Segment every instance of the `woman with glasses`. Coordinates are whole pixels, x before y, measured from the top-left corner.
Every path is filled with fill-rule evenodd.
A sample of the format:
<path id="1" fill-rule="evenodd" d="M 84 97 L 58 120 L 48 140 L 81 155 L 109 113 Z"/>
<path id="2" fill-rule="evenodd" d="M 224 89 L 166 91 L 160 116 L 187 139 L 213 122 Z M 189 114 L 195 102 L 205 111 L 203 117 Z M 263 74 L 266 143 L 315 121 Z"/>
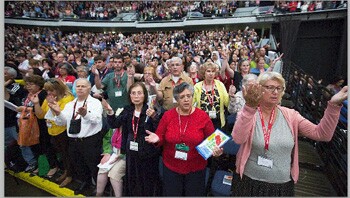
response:
<path id="1" fill-rule="evenodd" d="M 236 171 L 241 177 L 233 187 L 233 196 L 294 196 L 294 185 L 298 180 L 299 173 L 298 148 L 298 136 L 304 136 L 317 141 L 331 141 L 338 120 L 343 101 L 347 98 L 348 90 L 347 86 L 331 98 L 320 122 L 317 126 L 303 117 L 295 110 L 280 106 L 281 99 L 284 93 L 285 87 L 285 81 L 281 74 L 276 72 L 265 72 L 258 77 L 256 84 L 255 82 L 243 87 L 243 96 L 246 102 L 243 108 L 238 114 L 237 119 L 232 132 L 233 139 L 236 143 L 241 145 L 237 155 L 236 166 Z"/>
<path id="2" fill-rule="evenodd" d="M 51 178 L 58 172 L 59 163 L 56 155 L 60 152 L 63 165 L 64 172 L 61 176 L 56 179 L 56 182 L 60 183 L 59 187 L 64 187 L 72 181 L 72 172 L 70 158 L 68 152 L 68 137 L 66 129 L 66 126 L 60 126 L 56 125 L 54 121 L 56 116 L 50 109 L 48 104 L 55 101 L 59 105 L 61 110 L 63 110 L 66 104 L 75 99 L 67 86 L 60 80 L 55 78 L 51 78 L 44 83 L 44 89 L 47 93 L 46 98 L 40 106 L 39 97 L 34 96 L 31 101 L 34 105 L 35 115 L 40 119 L 46 119 L 47 129 L 48 127 L 48 133 L 51 137 L 51 142 L 54 146 L 54 150 L 50 150 L 47 155 L 47 158 L 50 166 L 50 170 L 47 174 L 47 177 Z"/>
<path id="3" fill-rule="evenodd" d="M 161 115 L 147 105 L 148 97 L 148 93 L 145 86 L 142 82 L 137 82 L 130 86 L 128 93 L 128 97 L 130 105 L 125 106 L 122 112 L 116 117 L 112 108 L 104 99 L 102 103 L 104 107 L 107 111 L 108 117 L 107 117 L 109 125 L 113 128 L 117 128 L 122 127 L 122 138 L 120 151 L 117 151 L 118 156 L 117 160 L 123 160 L 125 154 L 126 159 L 126 165 L 125 180 L 127 188 L 123 195 L 128 196 L 160 196 L 159 160 L 160 150 L 152 144 L 145 141 L 146 134 L 146 130 L 155 131 L 158 125 Z M 110 175 L 114 190 L 116 191 L 115 187 L 122 190 L 122 182 L 121 178 L 117 178 L 112 175 Z"/>
<path id="4" fill-rule="evenodd" d="M 22 112 L 25 108 L 27 109 L 32 108 L 34 113 L 34 105 L 36 105 L 31 101 L 34 97 L 38 97 L 38 103 L 41 105 L 45 99 L 47 94 L 45 90 L 43 90 L 44 85 L 45 81 L 40 75 L 30 75 L 24 77 L 25 84 L 25 88 L 28 92 L 27 96 L 22 102 L 22 106 L 19 106 L 17 110 L 18 112 Z M 38 156 L 42 154 L 46 154 L 47 149 L 51 147 L 49 140 L 50 138 L 47 132 L 47 128 L 45 120 L 37 118 L 37 121 L 39 126 L 40 134 L 39 138 L 40 138 L 39 144 L 31 146 L 27 149 L 32 150 L 24 153 L 28 154 L 25 157 L 25 158 L 29 166 L 27 172 L 32 172 L 36 174 L 40 171 L 37 167 L 37 160 Z M 32 151 L 36 155 L 32 155 Z"/>
<path id="5" fill-rule="evenodd" d="M 195 147 L 201 143 L 206 138 L 214 132 L 214 126 L 206 112 L 198 108 L 192 106 L 194 89 L 193 86 L 185 82 L 183 82 L 174 88 L 173 94 L 178 104 L 178 107 L 167 110 L 161 120 L 155 133 L 148 131 L 149 136 L 145 136 L 145 140 L 150 143 L 154 143 L 158 147 L 163 147 L 163 151 L 162 155 L 163 161 L 163 196 L 170 196 L 174 197 L 185 196 L 205 196 L 205 178 L 207 162 L 198 152 Z M 218 156 L 222 154 L 222 149 L 215 147 L 213 156 Z"/>

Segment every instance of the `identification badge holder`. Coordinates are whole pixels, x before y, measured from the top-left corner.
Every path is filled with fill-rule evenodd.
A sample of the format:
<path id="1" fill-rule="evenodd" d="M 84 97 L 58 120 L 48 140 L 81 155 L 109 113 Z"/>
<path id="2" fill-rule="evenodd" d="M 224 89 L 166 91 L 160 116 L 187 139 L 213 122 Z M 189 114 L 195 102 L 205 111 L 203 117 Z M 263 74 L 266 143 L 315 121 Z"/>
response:
<path id="1" fill-rule="evenodd" d="M 133 141 L 130 141 L 130 150 L 134 151 L 138 151 L 138 143 Z"/>
<path id="2" fill-rule="evenodd" d="M 51 121 L 47 120 L 46 119 L 46 124 L 49 129 L 50 127 L 51 129 L 52 125 Z"/>
<path id="3" fill-rule="evenodd" d="M 121 97 L 122 95 L 122 91 L 116 91 L 115 93 L 115 97 Z"/>
<path id="4" fill-rule="evenodd" d="M 175 147 L 176 151 L 175 154 L 175 158 L 178 159 L 183 160 L 187 160 L 187 152 L 189 151 L 189 147 L 184 144 L 176 144 Z"/>
<path id="5" fill-rule="evenodd" d="M 268 159 L 268 158 L 262 156 L 258 156 L 258 160 L 257 164 L 261 166 L 266 166 L 264 167 L 272 168 L 273 166 L 273 161 L 272 159 Z"/>
<path id="6" fill-rule="evenodd" d="M 214 111 L 209 111 L 209 117 L 212 119 L 216 119 L 217 118 L 215 109 Z"/>

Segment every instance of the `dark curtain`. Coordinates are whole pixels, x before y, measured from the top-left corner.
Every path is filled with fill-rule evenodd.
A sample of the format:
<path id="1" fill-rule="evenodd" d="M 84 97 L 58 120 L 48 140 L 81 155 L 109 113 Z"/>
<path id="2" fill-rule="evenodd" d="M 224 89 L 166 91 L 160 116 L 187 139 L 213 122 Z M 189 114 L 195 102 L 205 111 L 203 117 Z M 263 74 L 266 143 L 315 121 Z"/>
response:
<path id="1" fill-rule="evenodd" d="M 294 51 L 296 43 L 298 33 L 301 22 L 300 20 L 287 20 L 283 21 L 280 21 L 280 31 L 281 37 L 280 35 L 281 43 L 281 52 L 285 54 L 284 55 L 283 58 L 288 61 L 291 61 L 292 55 Z"/>
<path id="2" fill-rule="evenodd" d="M 341 31 L 342 31 L 341 42 L 340 40 L 339 57 L 337 63 L 337 67 L 335 72 L 337 76 L 338 75 L 342 75 L 346 76 L 347 72 L 347 53 L 348 55 L 347 46 L 348 45 L 347 38 L 348 33 L 347 28 L 348 21 L 347 23 L 347 17 L 344 17 L 343 27 Z"/>

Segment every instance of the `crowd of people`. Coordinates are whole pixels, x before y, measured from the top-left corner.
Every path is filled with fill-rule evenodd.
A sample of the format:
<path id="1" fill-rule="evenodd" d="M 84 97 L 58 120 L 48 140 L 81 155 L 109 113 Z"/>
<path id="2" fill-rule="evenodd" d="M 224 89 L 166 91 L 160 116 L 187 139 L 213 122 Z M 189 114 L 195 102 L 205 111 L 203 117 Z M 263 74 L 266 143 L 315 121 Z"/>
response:
<path id="1" fill-rule="evenodd" d="M 222 148 L 214 147 L 213 157 L 206 160 L 198 153 L 195 147 L 211 134 L 217 128 L 231 136 L 241 147 L 237 155 L 236 170 L 242 179 L 237 185 L 233 185 L 234 193 L 242 196 L 294 196 L 294 184 L 298 179 L 298 147 L 297 138 L 299 133 L 311 139 L 329 141 L 332 136 L 338 120 L 341 105 L 347 96 L 347 87 L 339 88 L 330 101 L 324 117 L 318 125 L 312 124 L 295 111 L 279 105 L 286 87 L 283 77 L 276 70 L 284 54 L 269 53 L 269 46 L 258 46 L 259 37 L 254 29 L 231 31 L 203 31 L 188 33 L 180 30 L 152 33 L 144 32 L 127 35 L 122 34 L 82 32 L 64 34 L 60 30 L 40 27 L 31 29 L 13 26 L 5 26 L 5 99 L 17 105 L 19 115 L 23 108 L 32 108 L 40 126 L 40 144 L 20 148 L 28 166 L 25 171 L 38 174 L 37 160 L 39 155 L 46 155 L 50 168 L 46 176 L 51 178 L 61 169 L 64 173 L 55 181 L 63 188 L 76 179 L 83 181 L 75 190 L 80 194 L 90 183 L 92 177 L 96 184 L 96 196 L 102 196 L 109 177 L 115 196 L 203 196 L 207 194 L 205 184 L 206 167 L 213 169 L 223 152 Z M 6 140 L 16 140 L 16 113 L 6 108 L 6 118 L 11 124 L 5 127 Z M 161 155 L 163 171 L 159 172 L 159 159 Z M 271 135 L 270 147 L 267 137 Z M 107 163 L 112 166 L 102 166 Z"/>
<path id="2" fill-rule="evenodd" d="M 194 11 L 199 12 L 208 17 L 220 17 L 233 16 L 236 8 L 260 6 L 261 1 L 251 0 L 249 1 L 168 1 L 163 2 L 159 1 L 100 1 L 96 2 L 86 1 L 26 1 L 5 1 L 5 16 L 10 17 L 17 17 L 55 19 L 70 18 L 96 20 L 110 20 L 122 13 L 134 12 L 138 14 L 137 20 L 144 21 L 152 21 L 178 19 L 185 17 L 189 11 Z M 276 10 L 272 11 L 278 13 L 309 12 L 330 9 L 335 9 L 346 6 L 347 1 L 276 1 L 273 5 Z"/>

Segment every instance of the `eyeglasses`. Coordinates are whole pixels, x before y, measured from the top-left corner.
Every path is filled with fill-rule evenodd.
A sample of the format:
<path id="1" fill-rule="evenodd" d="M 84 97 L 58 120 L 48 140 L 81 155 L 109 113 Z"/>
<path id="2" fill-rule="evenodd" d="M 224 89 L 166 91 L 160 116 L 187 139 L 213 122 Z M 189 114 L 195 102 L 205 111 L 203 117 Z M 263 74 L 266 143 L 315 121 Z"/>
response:
<path id="1" fill-rule="evenodd" d="M 265 90 L 267 90 L 271 93 L 275 92 L 276 89 L 278 93 L 282 93 L 280 92 L 284 91 L 284 87 L 280 87 L 270 86 L 264 86 L 263 87 L 267 89 Z"/>

